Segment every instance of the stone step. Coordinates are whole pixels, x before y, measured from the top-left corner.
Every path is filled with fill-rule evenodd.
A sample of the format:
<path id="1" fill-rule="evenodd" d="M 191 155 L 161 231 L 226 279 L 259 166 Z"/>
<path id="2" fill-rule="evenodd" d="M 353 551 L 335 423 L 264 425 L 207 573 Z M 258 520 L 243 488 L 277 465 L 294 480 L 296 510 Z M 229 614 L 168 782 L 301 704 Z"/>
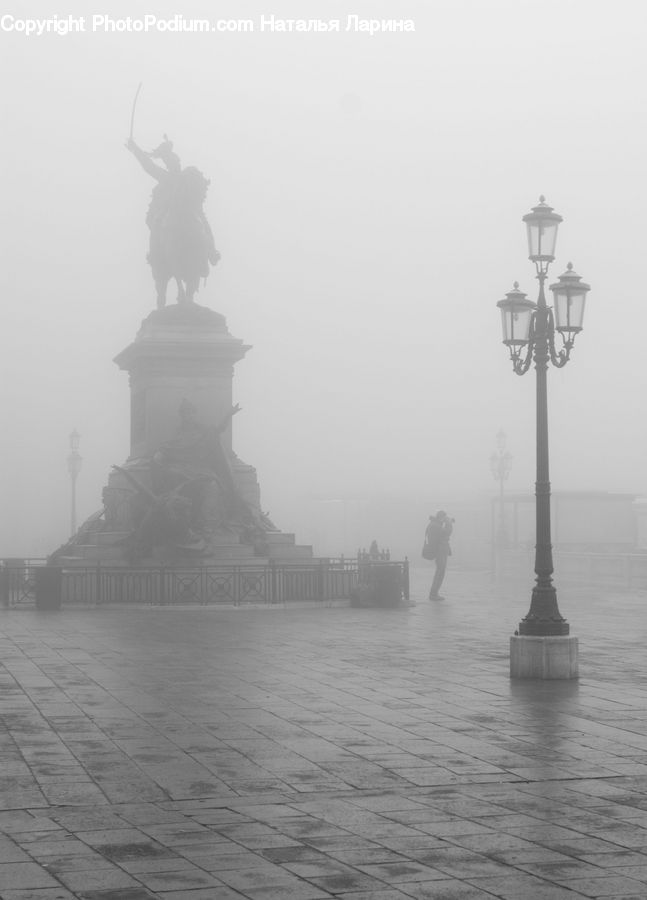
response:
<path id="1" fill-rule="evenodd" d="M 231 553 L 216 556 L 189 558 L 183 561 L 178 561 L 168 567 L 178 569 L 191 569 L 222 565 L 239 565 L 264 567 L 271 563 L 300 565 L 305 562 L 316 563 L 310 546 L 302 545 L 294 545 L 290 547 L 277 547 L 267 556 L 254 556 L 252 548 L 240 545 L 230 548 Z M 57 564 L 65 568 L 85 568 L 97 566 L 111 568 L 158 568 L 165 565 L 160 558 L 150 557 L 140 560 L 134 567 L 127 559 L 118 557 L 98 558 L 96 554 L 92 558 L 80 556 L 64 556 L 58 558 Z"/>
<path id="2" fill-rule="evenodd" d="M 93 562 L 107 562 L 115 560 L 117 561 L 125 558 L 125 549 L 123 546 L 114 544 L 101 545 L 93 544 L 77 544 L 74 548 L 74 556 L 85 560 L 87 565 Z"/>
<path id="3" fill-rule="evenodd" d="M 105 531 L 101 532 L 97 532 L 87 535 L 87 543 L 97 546 L 110 546 L 121 542 L 127 539 L 130 533 L 127 531 Z"/>
<path id="4" fill-rule="evenodd" d="M 278 545 L 270 545 L 268 548 L 268 557 L 275 562 L 305 560 L 312 560 L 313 556 L 312 546 L 306 545 L 284 544 Z"/>
<path id="5" fill-rule="evenodd" d="M 270 545 L 274 545 L 295 544 L 295 536 L 293 533 L 277 532 L 266 532 L 263 539 Z"/>
<path id="6" fill-rule="evenodd" d="M 252 559 L 257 559 L 251 546 L 240 544 L 231 544 L 229 545 L 217 545 L 209 555 L 208 557 L 203 557 L 195 564 L 202 565 L 207 565 L 210 563 L 203 561 L 212 559 L 216 561 L 230 560 L 234 561 Z"/>

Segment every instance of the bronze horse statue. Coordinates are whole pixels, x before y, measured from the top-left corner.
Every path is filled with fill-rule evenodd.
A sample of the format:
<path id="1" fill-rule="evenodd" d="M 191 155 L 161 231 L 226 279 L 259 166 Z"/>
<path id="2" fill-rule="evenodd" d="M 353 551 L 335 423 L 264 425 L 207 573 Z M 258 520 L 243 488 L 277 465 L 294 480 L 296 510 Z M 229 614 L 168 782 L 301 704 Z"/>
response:
<path id="1" fill-rule="evenodd" d="M 212 231 L 203 210 L 203 206 L 210 182 L 196 167 L 182 168 L 179 157 L 173 151 L 173 144 L 164 135 L 165 141 L 154 150 L 148 153 L 138 148 L 131 136 L 126 145 L 138 160 L 146 172 L 157 181 L 152 193 L 146 221 L 150 231 L 150 244 L 147 258 L 151 268 L 156 288 L 158 309 L 165 306 L 167 287 L 170 280 L 175 278 L 178 288 L 177 303 L 192 303 L 201 279 L 208 276 L 211 266 L 218 262 L 220 255 L 215 247 Z M 160 159 L 165 166 L 156 164 L 153 159 Z"/>

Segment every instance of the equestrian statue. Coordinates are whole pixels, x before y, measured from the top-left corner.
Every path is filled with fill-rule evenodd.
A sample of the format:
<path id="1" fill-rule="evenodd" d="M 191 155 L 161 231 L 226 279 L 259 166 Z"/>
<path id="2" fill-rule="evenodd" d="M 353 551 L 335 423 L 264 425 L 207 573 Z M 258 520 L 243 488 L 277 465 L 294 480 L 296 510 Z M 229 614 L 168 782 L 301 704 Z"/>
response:
<path id="1" fill-rule="evenodd" d="M 221 257 L 215 246 L 212 231 L 203 208 L 210 181 L 194 166 L 182 167 L 179 156 L 173 151 L 173 144 L 166 135 L 159 146 L 148 152 L 141 149 L 133 139 L 134 117 L 140 85 L 135 96 L 131 117 L 131 130 L 126 145 L 144 169 L 157 183 L 153 189 L 146 219 L 150 232 L 149 250 L 147 259 L 151 267 L 157 295 L 157 308 L 163 308 L 166 303 L 167 285 L 172 278 L 176 281 L 178 289 L 177 302 L 181 304 L 193 303 L 201 278 L 207 279 L 211 266 L 216 265 Z"/>

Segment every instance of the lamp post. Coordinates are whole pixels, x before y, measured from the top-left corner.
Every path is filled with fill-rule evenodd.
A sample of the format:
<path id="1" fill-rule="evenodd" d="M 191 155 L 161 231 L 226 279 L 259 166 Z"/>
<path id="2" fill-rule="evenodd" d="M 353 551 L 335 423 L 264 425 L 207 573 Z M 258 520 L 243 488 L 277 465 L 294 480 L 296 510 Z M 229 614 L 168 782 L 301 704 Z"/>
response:
<path id="1" fill-rule="evenodd" d="M 69 442 L 70 452 L 67 458 L 68 471 L 70 476 L 71 488 L 70 521 L 70 534 L 74 535 L 76 531 L 76 480 L 80 472 L 82 464 L 82 458 L 78 451 L 80 440 L 80 436 L 75 428 L 69 436 Z"/>
<path id="2" fill-rule="evenodd" d="M 504 482 L 508 479 L 512 464 L 512 455 L 506 451 L 506 435 L 502 429 L 496 434 L 497 451 L 490 456 L 490 464 L 492 475 L 499 484 L 499 512 L 496 545 L 499 550 L 503 550 L 507 545 L 504 504 Z"/>
<path id="3" fill-rule="evenodd" d="M 544 287 L 550 263 L 554 260 L 558 227 L 562 219 L 540 196 L 540 202 L 523 219 L 527 228 L 529 259 L 535 264 L 539 288 L 537 303 L 530 302 L 515 281 L 513 289 L 497 304 L 501 311 L 504 344 L 509 348 L 514 373 L 524 375 L 534 361 L 536 371 L 536 545 L 535 566 L 536 582 L 532 592 L 530 610 L 520 624 L 517 635 L 511 639 L 511 673 L 513 677 L 567 678 L 577 676 L 577 638 L 569 638 L 569 624 L 558 610 L 556 590 L 552 582 L 553 566 L 551 539 L 547 393 L 547 371 L 549 362 L 560 369 L 568 363 L 576 335 L 581 331 L 587 292 L 591 289 L 573 270 L 572 263 L 550 288 L 553 295 L 553 308 L 547 305 Z M 556 333 L 561 336 L 562 344 L 558 350 L 555 345 Z"/>

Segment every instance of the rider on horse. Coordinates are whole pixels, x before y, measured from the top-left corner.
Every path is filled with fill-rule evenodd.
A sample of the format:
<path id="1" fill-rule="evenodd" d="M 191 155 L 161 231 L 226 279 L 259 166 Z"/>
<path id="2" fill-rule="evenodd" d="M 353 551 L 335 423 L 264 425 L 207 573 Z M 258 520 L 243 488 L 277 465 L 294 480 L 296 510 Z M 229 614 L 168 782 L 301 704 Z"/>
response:
<path id="1" fill-rule="evenodd" d="M 126 145 L 147 172 L 158 182 L 153 190 L 146 220 L 151 233 L 148 257 L 157 291 L 157 307 L 165 306 L 167 283 L 174 277 L 178 285 L 178 303 L 192 302 L 200 280 L 209 274 L 209 264 L 215 265 L 221 257 L 215 246 L 212 232 L 203 210 L 203 205 L 210 182 L 196 167 L 182 169 L 179 157 L 173 151 L 173 144 L 165 137 L 165 141 L 149 154 L 141 150 L 131 137 Z M 153 162 L 153 158 L 161 160 L 165 168 Z"/>

